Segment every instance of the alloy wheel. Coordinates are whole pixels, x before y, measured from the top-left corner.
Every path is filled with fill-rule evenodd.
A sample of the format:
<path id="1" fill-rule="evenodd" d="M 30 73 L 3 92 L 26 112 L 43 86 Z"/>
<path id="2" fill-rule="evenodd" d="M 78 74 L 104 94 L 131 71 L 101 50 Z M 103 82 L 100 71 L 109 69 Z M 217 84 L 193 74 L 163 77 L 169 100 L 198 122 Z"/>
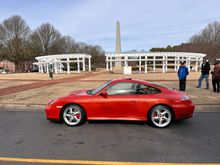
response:
<path id="1" fill-rule="evenodd" d="M 76 106 L 70 106 L 66 108 L 63 112 L 63 119 L 66 124 L 72 126 L 74 126 L 80 123 L 82 116 L 80 108 Z"/>
<path id="2" fill-rule="evenodd" d="M 161 128 L 168 126 L 171 122 L 172 118 L 172 115 L 170 109 L 164 106 L 156 106 L 158 107 L 154 107 L 152 110 L 151 114 L 150 118 L 151 116 L 151 121 L 153 125 Z"/>

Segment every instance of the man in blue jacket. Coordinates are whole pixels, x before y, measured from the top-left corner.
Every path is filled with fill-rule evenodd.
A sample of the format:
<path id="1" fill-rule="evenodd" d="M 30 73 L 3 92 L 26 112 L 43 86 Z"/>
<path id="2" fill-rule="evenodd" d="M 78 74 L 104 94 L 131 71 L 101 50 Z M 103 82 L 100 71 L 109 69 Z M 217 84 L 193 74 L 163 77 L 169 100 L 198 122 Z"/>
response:
<path id="1" fill-rule="evenodd" d="M 181 91 L 185 91 L 186 85 L 186 80 L 188 73 L 189 75 L 188 69 L 185 65 L 185 62 L 183 61 L 180 62 L 181 65 L 178 70 L 179 84 L 179 90 Z"/>

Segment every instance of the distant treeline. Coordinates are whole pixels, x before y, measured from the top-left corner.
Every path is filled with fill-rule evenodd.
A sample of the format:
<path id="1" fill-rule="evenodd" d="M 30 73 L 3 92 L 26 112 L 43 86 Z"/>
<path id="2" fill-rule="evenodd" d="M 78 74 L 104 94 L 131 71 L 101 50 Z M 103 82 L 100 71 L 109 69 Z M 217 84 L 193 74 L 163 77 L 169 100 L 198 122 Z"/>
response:
<path id="1" fill-rule="evenodd" d="M 88 44 L 81 42 L 77 42 L 70 36 L 63 36 L 54 26 L 49 23 L 44 23 L 34 30 L 31 30 L 24 20 L 19 15 L 15 15 L 3 21 L 0 25 L 0 60 L 6 59 L 15 62 L 17 72 L 23 70 L 22 65 L 21 65 L 23 61 L 34 61 L 34 57 L 42 55 L 58 54 L 75 53 L 86 53 L 92 55 L 92 67 L 102 67 L 105 65 L 105 61 L 104 50 L 99 46 L 88 45 Z"/>
<path id="2" fill-rule="evenodd" d="M 200 33 L 195 35 L 191 37 L 188 43 L 184 43 L 180 45 L 172 46 L 168 45 L 167 47 L 163 48 L 152 48 L 151 47 L 150 52 L 193 52 L 204 53 L 208 56 L 206 58 L 210 60 L 220 59 L 220 22 L 215 22 L 208 24 L 208 26 L 203 29 Z"/>

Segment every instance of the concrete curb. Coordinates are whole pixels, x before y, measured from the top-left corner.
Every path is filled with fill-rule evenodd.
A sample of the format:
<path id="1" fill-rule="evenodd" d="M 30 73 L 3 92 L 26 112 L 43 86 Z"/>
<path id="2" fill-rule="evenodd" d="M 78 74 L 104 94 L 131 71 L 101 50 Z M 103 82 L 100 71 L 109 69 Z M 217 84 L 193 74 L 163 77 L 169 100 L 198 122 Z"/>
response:
<path id="1" fill-rule="evenodd" d="M 37 111 L 44 110 L 45 106 L 46 105 L 39 105 L 29 104 L 25 105 L 21 104 L 0 104 L 0 111 Z"/>
<path id="2" fill-rule="evenodd" d="M 220 112 L 220 104 L 211 104 L 209 105 L 196 105 L 195 112 Z"/>
<path id="3" fill-rule="evenodd" d="M 37 104 L 39 105 L 33 104 L 29 104 L 25 105 L 19 104 L 0 104 L 0 111 L 43 111 L 45 109 L 45 105 L 43 105 Z M 207 105 L 203 104 L 205 105 L 196 105 L 195 112 L 220 112 L 220 104 L 209 104 L 211 105 L 205 104 Z"/>

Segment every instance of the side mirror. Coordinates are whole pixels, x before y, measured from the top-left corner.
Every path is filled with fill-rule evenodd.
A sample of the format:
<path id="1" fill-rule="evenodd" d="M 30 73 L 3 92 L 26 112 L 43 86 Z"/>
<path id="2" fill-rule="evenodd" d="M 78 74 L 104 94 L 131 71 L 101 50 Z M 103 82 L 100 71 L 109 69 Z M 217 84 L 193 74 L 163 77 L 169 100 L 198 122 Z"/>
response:
<path id="1" fill-rule="evenodd" d="M 108 96 L 108 92 L 107 91 L 103 91 L 100 95 L 105 97 Z"/>

